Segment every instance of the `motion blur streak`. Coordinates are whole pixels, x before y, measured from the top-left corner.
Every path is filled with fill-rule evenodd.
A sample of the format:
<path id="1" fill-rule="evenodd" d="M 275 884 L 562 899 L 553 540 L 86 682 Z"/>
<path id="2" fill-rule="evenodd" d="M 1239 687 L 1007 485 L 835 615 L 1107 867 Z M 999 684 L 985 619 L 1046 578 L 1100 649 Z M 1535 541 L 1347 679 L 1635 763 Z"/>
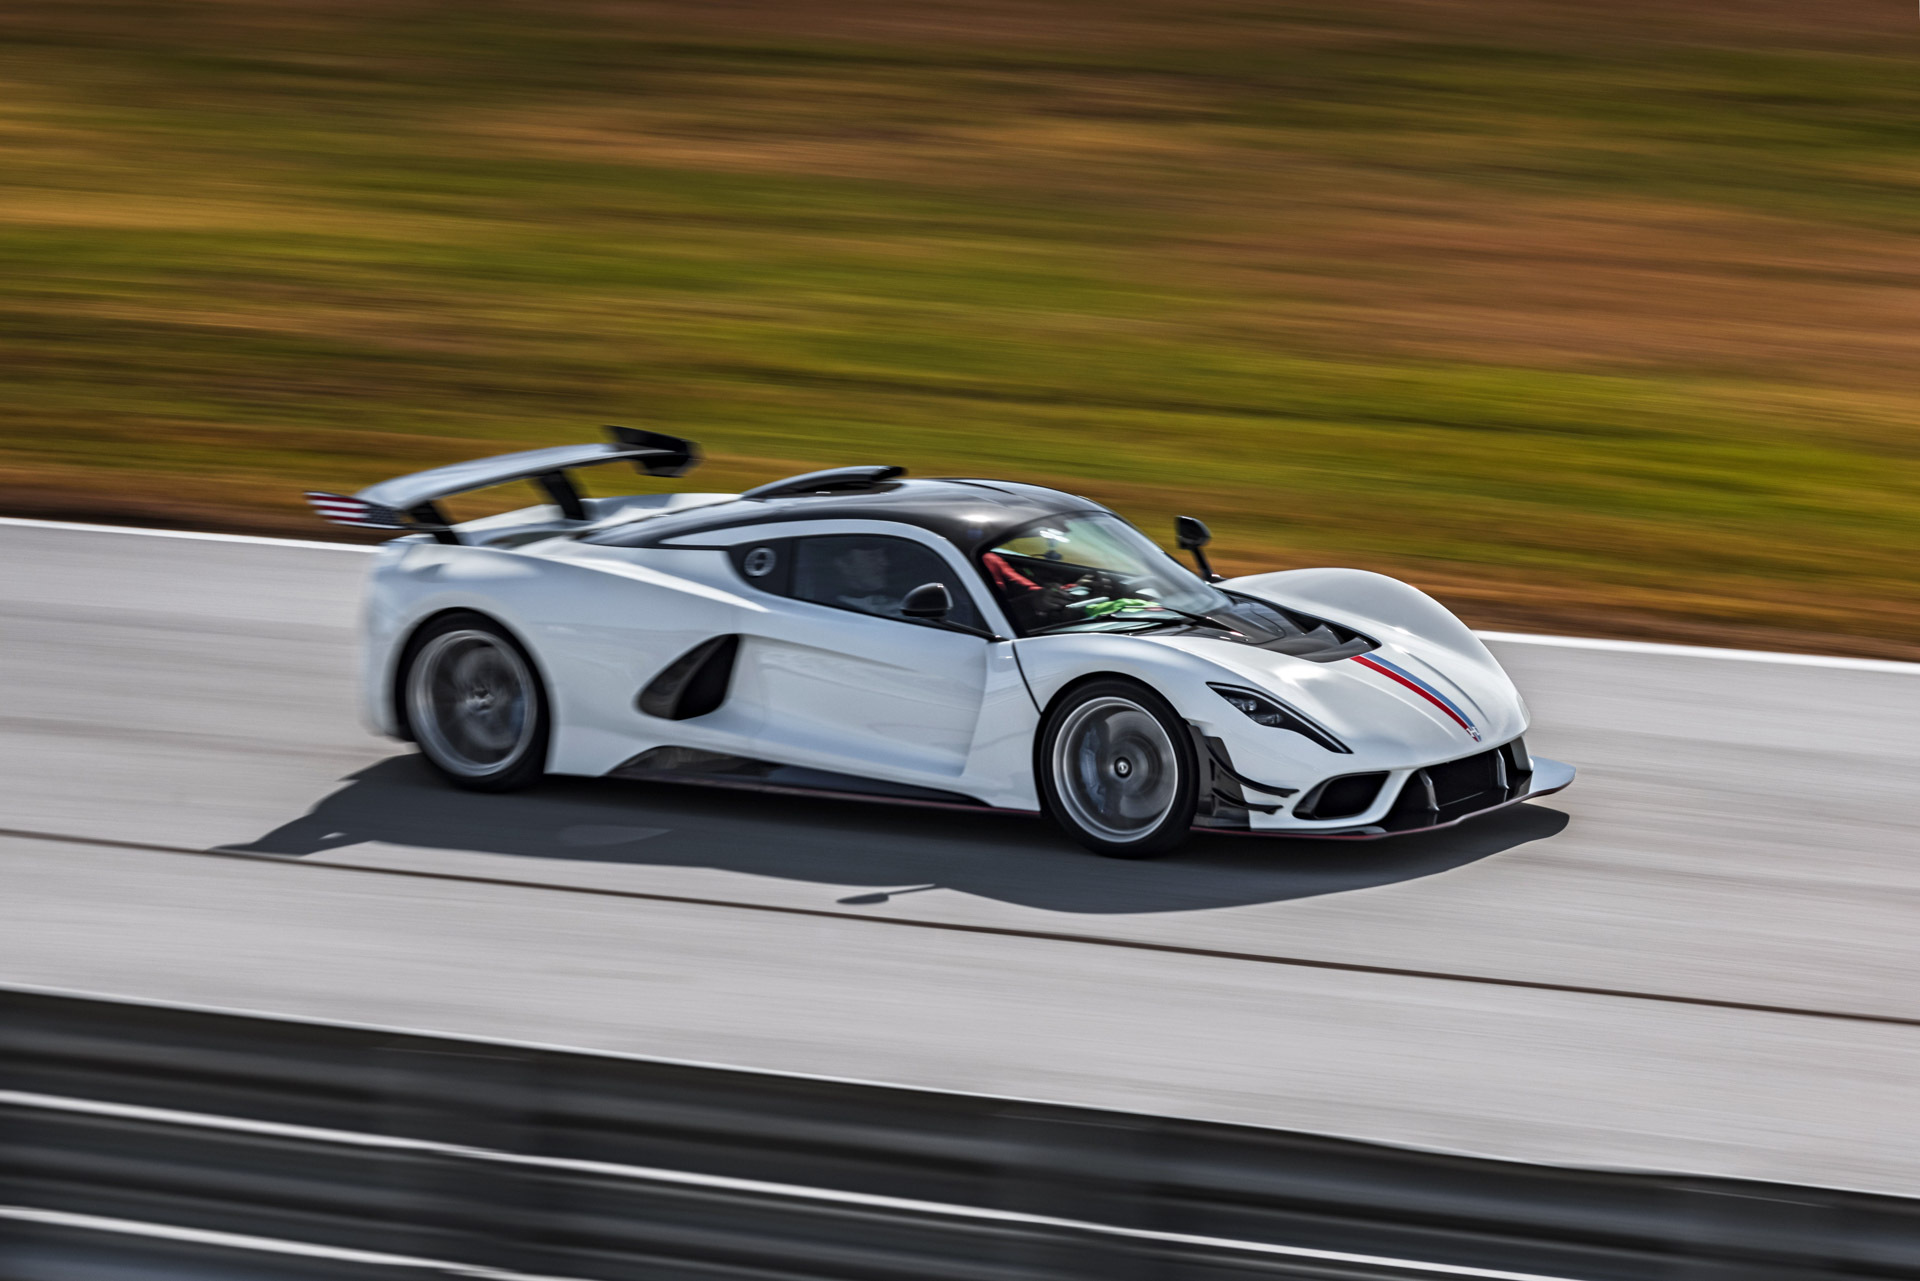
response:
<path id="1" fill-rule="evenodd" d="M 23 1249 L 11 1238 L 0 1268 L 21 1281 L 66 1281 L 111 1259 L 173 1262 L 167 1275 L 198 1275 L 150 1244 L 180 1224 L 244 1231 L 256 1240 L 407 1254 L 553 1276 L 750 1278 L 754 1281 L 987 1281 L 991 1278 L 1386 1281 L 1452 1276 L 1514 1281 L 1671 1275 L 1720 1279 L 1920 1276 L 1920 1206 L 1910 1200 L 1775 1183 L 1533 1166 L 1269 1129 L 1067 1106 L 973 1091 L 943 1092 L 376 1027 L 0 988 L 0 1168 L 42 1199 L 15 1223 L 62 1229 Z M 150 1233 L 148 1243 L 105 1240 L 100 1229 Z M 267 1159 L 273 1179 L 235 1180 Z M 159 1078 L 147 1066 L 158 1054 L 177 1070 Z"/>
<path id="2" fill-rule="evenodd" d="M 699 1188 L 1023 1227 L 1053 1228 L 1138 1241 L 1197 1246 L 1236 1253 L 1346 1263 L 1477 1281 L 1565 1281 L 1543 1275 L 1127 1227 L 1060 1217 L 675 1170 L 530 1155 L 382 1135 L 334 1130 L 0 1090 L 0 1108 L 36 1109 L 152 1124 L 226 1131 L 336 1145 L 382 1149 Z M 462 1270 L 464 1265 L 205 1232 L 200 1236 L 240 1248 L 312 1253 L 417 1266 Z M 106 1232 L 179 1234 L 178 1228 L 0 1205 L 0 1219 L 55 1223 Z M 516 1275 L 487 1269 L 484 1274 L 507 1278 Z"/>

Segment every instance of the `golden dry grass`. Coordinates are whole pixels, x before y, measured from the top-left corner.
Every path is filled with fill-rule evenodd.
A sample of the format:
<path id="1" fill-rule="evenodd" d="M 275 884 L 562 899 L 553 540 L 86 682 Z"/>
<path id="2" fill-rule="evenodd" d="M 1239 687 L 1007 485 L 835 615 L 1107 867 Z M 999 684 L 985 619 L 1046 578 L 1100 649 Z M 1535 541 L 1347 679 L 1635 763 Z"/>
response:
<path id="1" fill-rule="evenodd" d="M 1572 6 L 1536 0 L 1403 0 L 1394 4 L 774 3 L 18 2 L 0 11 L 0 507 L 17 512 L 318 534 L 296 496 L 491 451 L 577 438 L 609 420 L 682 430 L 709 444 L 715 488 L 829 463 L 870 460 L 1055 483 L 1116 504 L 1154 530 L 1178 509 L 1207 516 L 1229 567 L 1345 562 L 1402 574 L 1433 589 L 1477 623 L 1918 657 L 1919 188 L 1920 26 L 1910 12 L 1776 3 Z"/>

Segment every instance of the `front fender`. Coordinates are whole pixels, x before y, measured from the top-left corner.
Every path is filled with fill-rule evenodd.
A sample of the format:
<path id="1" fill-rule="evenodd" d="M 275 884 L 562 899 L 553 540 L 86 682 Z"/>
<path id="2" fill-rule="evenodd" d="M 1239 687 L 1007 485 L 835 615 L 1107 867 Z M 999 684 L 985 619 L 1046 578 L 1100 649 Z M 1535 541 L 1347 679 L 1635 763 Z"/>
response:
<path id="1" fill-rule="evenodd" d="M 1046 710 L 1068 687 L 1090 678 L 1114 676 L 1135 680 L 1154 690 L 1202 736 L 1222 741 L 1238 771 L 1279 788 L 1303 791 L 1325 777 L 1365 767 L 1354 765 L 1355 755 L 1334 753 L 1299 735 L 1262 726 L 1248 718 L 1211 688 L 1212 682 L 1268 688 L 1272 682 L 1236 664 L 1231 666 L 1200 648 L 1154 638 L 1109 634 L 1069 634 L 1020 639 L 1014 643 L 1021 669 L 1038 706 Z M 1248 651 L 1251 656 L 1314 667 L 1300 660 Z"/>
<path id="2" fill-rule="evenodd" d="M 1282 804 L 1251 812 L 1248 824 L 1262 830 L 1329 830 L 1374 821 L 1388 810 L 1403 781 L 1419 768 L 1484 752 L 1524 731 L 1527 717 L 1516 690 L 1478 640 L 1454 623 L 1485 658 L 1483 664 L 1454 649 L 1460 636 L 1443 637 L 1445 643 L 1342 610 L 1339 621 L 1377 627 L 1383 643 L 1376 656 L 1446 683 L 1474 718 L 1477 730 L 1466 730 L 1428 701 L 1358 661 L 1315 662 L 1221 638 L 1188 633 L 1167 635 L 1073 634 L 1027 638 L 1014 643 L 1035 701 L 1044 709 L 1077 681 L 1107 675 L 1134 679 L 1157 691 L 1202 738 L 1216 740 L 1236 776 L 1265 786 L 1266 795 L 1247 794 L 1247 800 L 1270 804 L 1286 789 L 1302 797 L 1323 781 L 1350 774 L 1384 773 L 1389 777 L 1368 812 L 1337 819 L 1295 819 Z M 1212 688 L 1215 683 L 1246 687 L 1271 695 L 1326 728 L 1349 750 L 1336 752 L 1307 736 L 1252 720 Z"/>

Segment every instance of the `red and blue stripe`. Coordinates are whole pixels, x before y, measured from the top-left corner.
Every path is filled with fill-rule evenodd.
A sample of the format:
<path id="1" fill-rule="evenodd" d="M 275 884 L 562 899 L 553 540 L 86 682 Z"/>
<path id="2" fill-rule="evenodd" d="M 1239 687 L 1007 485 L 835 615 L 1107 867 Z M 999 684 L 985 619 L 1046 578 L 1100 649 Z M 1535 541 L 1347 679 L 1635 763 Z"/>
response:
<path id="1" fill-rule="evenodd" d="M 1437 707 L 1460 726 L 1476 743 L 1482 740 L 1481 733 L 1466 714 L 1440 690 L 1411 672 L 1375 654 L 1353 655 L 1352 660 L 1415 692 Z"/>

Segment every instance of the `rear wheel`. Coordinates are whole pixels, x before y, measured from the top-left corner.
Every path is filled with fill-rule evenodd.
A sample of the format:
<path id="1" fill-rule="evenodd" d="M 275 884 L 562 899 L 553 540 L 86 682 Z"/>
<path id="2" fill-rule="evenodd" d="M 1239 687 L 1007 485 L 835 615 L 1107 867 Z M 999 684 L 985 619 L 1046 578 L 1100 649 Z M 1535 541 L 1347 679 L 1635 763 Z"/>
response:
<path id="1" fill-rule="evenodd" d="M 473 790 L 500 792 L 528 786 L 544 772 L 549 723 L 545 696 L 528 656 L 504 628 L 480 614 L 466 613 L 446 616 L 425 627 L 411 642 L 401 684 L 410 730 L 428 761 L 455 784 Z"/>
<path id="2" fill-rule="evenodd" d="M 1163 699 L 1141 684 L 1116 678 L 1091 682 L 1070 693 L 1051 710 L 1043 730 L 1036 763 L 1044 802 L 1052 818 L 1086 847 L 1110 857 L 1143 858 L 1167 852 L 1183 842 L 1191 829 L 1197 806 L 1197 770 L 1191 737 L 1184 723 Z"/>

